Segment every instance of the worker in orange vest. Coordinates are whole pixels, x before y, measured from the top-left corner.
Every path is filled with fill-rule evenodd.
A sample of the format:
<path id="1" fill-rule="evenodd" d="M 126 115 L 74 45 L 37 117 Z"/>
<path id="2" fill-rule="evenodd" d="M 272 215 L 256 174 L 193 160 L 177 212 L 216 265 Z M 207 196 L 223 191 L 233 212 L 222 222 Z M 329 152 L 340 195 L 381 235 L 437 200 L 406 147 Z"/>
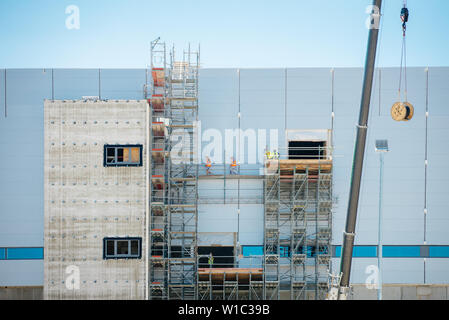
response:
<path id="1" fill-rule="evenodd" d="M 211 164 L 211 161 L 209 157 L 206 157 L 206 165 L 205 163 L 206 170 L 206 174 L 209 175 L 211 174 L 210 170 L 212 162 Z"/>
<path id="2" fill-rule="evenodd" d="M 237 165 L 236 161 L 234 157 L 231 157 L 230 172 L 231 175 L 237 175 Z"/>

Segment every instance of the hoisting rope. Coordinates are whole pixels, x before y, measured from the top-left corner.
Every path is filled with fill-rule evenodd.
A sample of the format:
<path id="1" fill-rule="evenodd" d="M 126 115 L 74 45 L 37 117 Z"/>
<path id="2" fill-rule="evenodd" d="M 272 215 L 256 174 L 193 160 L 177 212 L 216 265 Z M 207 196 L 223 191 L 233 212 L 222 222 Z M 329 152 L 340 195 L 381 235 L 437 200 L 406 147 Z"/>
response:
<path id="1" fill-rule="evenodd" d="M 407 101 L 407 72 L 406 49 L 406 24 L 408 21 L 409 16 L 409 12 L 407 6 L 407 2 L 408 1 L 404 0 L 403 7 L 401 10 L 401 19 L 402 23 L 403 37 L 401 53 L 401 58 L 400 71 L 399 82 L 398 97 L 400 102 L 401 100 L 401 95 L 402 77 L 402 73 L 404 69 L 404 101 Z"/>

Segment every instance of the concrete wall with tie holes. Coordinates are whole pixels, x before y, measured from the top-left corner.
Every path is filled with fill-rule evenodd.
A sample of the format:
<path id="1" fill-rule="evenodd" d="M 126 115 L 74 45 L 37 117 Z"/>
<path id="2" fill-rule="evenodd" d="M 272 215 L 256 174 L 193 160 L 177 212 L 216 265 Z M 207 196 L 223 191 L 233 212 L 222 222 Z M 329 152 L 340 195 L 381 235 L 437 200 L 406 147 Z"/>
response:
<path id="1" fill-rule="evenodd" d="M 124 145 L 140 144 L 146 146 L 148 127 L 148 105 L 145 100 L 89 101 L 57 101 L 46 100 L 44 104 L 44 225 L 44 246 L 45 250 L 44 265 L 44 299 L 143 299 L 145 291 L 145 259 L 103 259 L 103 238 L 108 237 L 140 237 L 145 239 L 146 187 L 146 169 L 147 159 L 143 151 L 143 166 L 104 167 L 103 162 L 103 149 L 105 144 Z M 79 269 L 80 290 L 67 290 L 66 284 L 75 267 Z M 145 241 L 142 241 L 142 250 L 145 251 Z"/>

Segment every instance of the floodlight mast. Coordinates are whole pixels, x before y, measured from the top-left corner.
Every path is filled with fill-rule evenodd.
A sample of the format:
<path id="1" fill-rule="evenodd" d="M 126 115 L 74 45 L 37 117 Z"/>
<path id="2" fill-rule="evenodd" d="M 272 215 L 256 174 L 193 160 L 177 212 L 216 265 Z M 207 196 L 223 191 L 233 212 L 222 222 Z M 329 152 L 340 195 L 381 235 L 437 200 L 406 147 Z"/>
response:
<path id="1" fill-rule="evenodd" d="M 357 134 L 353 161 L 349 199 L 346 221 L 346 225 L 343 238 L 343 244 L 341 256 L 340 273 L 338 276 L 333 276 L 335 279 L 331 282 L 328 295 L 328 300 L 345 300 L 348 298 L 350 289 L 350 275 L 352 260 L 354 240 L 361 181 L 366 141 L 369 112 L 374 72 L 379 30 L 380 16 L 382 0 L 373 0 L 373 12 L 371 16 L 372 22 L 370 26 L 364 74 L 362 95 L 361 99 L 359 119 L 357 127 Z"/>

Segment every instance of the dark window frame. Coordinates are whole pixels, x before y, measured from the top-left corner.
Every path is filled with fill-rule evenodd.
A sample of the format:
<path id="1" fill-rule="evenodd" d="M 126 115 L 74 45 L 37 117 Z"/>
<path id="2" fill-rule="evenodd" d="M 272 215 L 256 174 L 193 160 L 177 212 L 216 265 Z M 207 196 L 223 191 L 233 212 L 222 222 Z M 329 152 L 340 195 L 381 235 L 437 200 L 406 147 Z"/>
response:
<path id="1" fill-rule="evenodd" d="M 141 259 L 142 255 L 142 238 L 140 237 L 106 237 L 104 238 L 103 239 L 103 259 L 107 260 L 110 259 Z M 128 253 L 126 254 L 117 254 L 117 242 L 119 241 L 128 241 Z M 114 241 L 114 255 L 108 255 L 107 252 L 107 245 L 108 241 Z M 136 241 L 137 239 L 138 243 L 138 253 L 134 255 L 132 254 L 131 253 L 132 245 L 132 241 Z"/>
<path id="2" fill-rule="evenodd" d="M 288 159 L 299 160 L 319 160 L 319 159 L 323 160 L 328 158 L 327 149 L 328 141 L 324 140 L 288 140 Z"/>
<path id="3" fill-rule="evenodd" d="M 143 166 L 143 161 L 142 157 L 143 153 L 143 145 L 141 144 L 131 144 L 117 145 L 105 144 L 104 147 L 103 159 L 103 163 L 104 167 L 128 167 L 137 166 L 135 167 Z M 139 161 L 138 163 L 128 162 L 117 162 L 117 158 L 118 158 L 117 154 L 117 150 L 121 148 L 129 148 L 130 150 L 129 156 L 130 154 L 131 156 L 131 148 L 139 148 Z M 108 163 L 107 160 L 107 150 L 113 148 L 115 149 L 114 162 L 112 163 Z"/>

